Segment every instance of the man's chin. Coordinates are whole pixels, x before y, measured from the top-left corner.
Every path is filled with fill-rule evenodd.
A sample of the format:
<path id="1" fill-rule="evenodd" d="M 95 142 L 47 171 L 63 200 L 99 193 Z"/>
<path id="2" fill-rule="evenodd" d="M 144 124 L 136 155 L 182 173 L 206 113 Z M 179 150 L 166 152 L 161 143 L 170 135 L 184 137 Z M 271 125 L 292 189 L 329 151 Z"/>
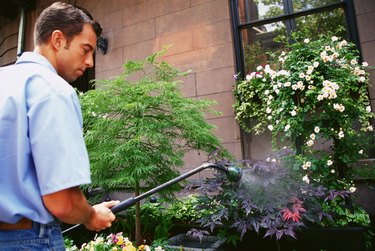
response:
<path id="1" fill-rule="evenodd" d="M 78 77 L 71 77 L 67 78 L 63 78 L 69 83 L 71 83 L 78 79 Z"/>

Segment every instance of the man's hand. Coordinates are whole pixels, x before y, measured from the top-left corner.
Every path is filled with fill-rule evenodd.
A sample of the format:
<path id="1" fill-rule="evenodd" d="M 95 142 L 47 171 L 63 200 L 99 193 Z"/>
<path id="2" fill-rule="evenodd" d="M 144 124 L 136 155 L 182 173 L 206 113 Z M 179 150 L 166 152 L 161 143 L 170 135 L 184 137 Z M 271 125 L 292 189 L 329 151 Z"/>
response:
<path id="1" fill-rule="evenodd" d="M 110 201 L 108 202 L 104 202 L 93 206 L 92 209 L 90 216 L 87 220 L 87 221 L 83 222 L 83 223 L 87 229 L 94 231 L 100 231 L 111 226 L 113 221 L 115 220 L 115 216 L 110 209 L 112 207 L 118 204 L 120 202 L 118 201 Z"/>
<path id="2" fill-rule="evenodd" d="M 104 202 L 93 206 L 89 205 L 82 191 L 77 187 L 73 187 L 57 192 L 43 196 L 43 202 L 46 207 L 55 217 L 64 222 L 70 224 L 84 224 L 89 230 L 100 231 L 110 226 L 115 219 L 115 215 L 111 212 L 110 208 L 119 203 L 119 201 L 114 201 Z"/>

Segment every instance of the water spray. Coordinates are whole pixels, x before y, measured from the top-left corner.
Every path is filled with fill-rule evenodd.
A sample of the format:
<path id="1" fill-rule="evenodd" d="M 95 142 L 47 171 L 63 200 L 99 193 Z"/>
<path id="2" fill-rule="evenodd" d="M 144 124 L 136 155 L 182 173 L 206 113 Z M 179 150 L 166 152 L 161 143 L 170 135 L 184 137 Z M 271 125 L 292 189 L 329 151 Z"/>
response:
<path id="1" fill-rule="evenodd" d="M 150 196 L 166 188 L 187 178 L 205 169 L 209 168 L 213 168 L 221 171 L 225 173 L 230 181 L 237 182 L 241 179 L 243 172 L 241 168 L 235 166 L 231 166 L 220 164 L 210 163 L 206 163 L 192 170 L 162 184 L 146 192 L 135 197 L 129 198 L 123 201 L 111 208 L 111 211 L 115 214 L 124 210 L 134 205 L 138 202 L 145 198 Z M 64 233 L 63 234 L 72 230 L 76 228 L 82 224 L 77 224 L 61 232 Z"/>

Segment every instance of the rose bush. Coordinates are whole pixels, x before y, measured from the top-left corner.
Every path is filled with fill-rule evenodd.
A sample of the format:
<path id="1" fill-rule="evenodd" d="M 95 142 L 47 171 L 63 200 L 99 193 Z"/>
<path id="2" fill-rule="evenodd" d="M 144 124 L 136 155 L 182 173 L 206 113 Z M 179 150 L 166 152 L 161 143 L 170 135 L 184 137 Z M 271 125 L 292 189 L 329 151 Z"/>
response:
<path id="1" fill-rule="evenodd" d="M 368 66 L 366 62 L 360 63 L 359 54 L 354 44 L 348 42 L 335 36 L 323 35 L 317 40 L 311 41 L 300 33 L 295 33 L 293 37 L 296 42 L 286 46 L 287 51 L 282 51 L 272 65 L 257 66 L 256 71 L 246 75 L 245 79 L 239 81 L 234 90 L 236 101 L 235 106 L 236 118 L 243 129 L 249 132 L 260 133 L 269 129 L 272 133 L 273 146 L 277 149 L 281 142 L 296 149 L 295 163 L 294 168 L 300 171 L 302 179 L 307 183 L 313 180 L 330 188 L 354 190 L 348 174 L 352 165 L 360 159 L 365 157 L 368 144 L 366 137 L 373 128 L 370 122 L 375 117 L 372 113 L 368 96 L 368 73 L 364 70 Z M 255 121 L 255 126 L 251 127 L 248 121 Z"/>

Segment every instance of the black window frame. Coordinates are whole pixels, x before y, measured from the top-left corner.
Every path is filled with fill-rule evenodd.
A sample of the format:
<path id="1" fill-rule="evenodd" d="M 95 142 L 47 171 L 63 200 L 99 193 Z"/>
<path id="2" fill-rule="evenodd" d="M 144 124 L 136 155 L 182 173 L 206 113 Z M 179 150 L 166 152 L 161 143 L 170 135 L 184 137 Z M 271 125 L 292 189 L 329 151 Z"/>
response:
<path id="1" fill-rule="evenodd" d="M 294 12 L 293 9 L 293 0 L 283 0 L 284 14 L 270 18 L 248 21 L 249 22 L 240 23 L 239 5 L 238 0 L 229 0 L 229 5 L 232 31 L 235 60 L 235 67 L 236 73 L 241 73 L 241 77 L 246 74 L 245 68 L 244 49 L 242 43 L 242 36 L 241 32 L 242 30 L 263 25 L 282 21 L 286 23 L 288 37 L 295 28 L 295 18 L 342 8 L 344 10 L 345 22 L 348 36 L 346 39 L 356 44 L 358 51 L 361 53 L 354 6 L 353 0 L 344 0 L 323 6 L 313 8 Z"/>

